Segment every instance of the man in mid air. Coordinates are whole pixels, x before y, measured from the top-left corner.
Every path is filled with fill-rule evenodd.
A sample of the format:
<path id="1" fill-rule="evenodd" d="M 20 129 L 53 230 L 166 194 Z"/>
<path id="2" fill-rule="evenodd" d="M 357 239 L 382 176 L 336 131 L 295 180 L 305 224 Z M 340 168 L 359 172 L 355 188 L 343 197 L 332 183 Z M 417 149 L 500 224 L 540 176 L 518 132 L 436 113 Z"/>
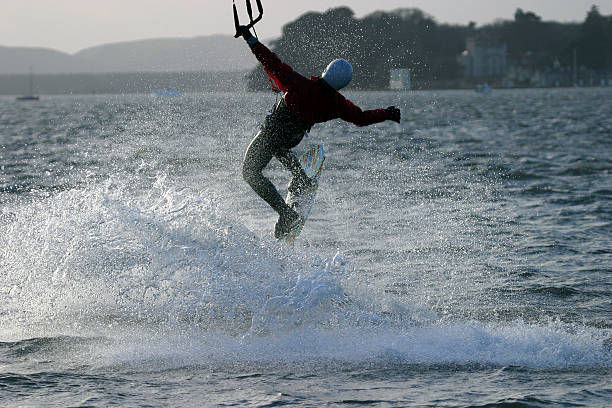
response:
<path id="1" fill-rule="evenodd" d="M 267 116 L 260 130 L 251 142 L 245 154 L 243 165 L 243 177 L 256 193 L 270 205 L 280 216 L 275 226 L 275 238 L 282 238 L 300 223 L 300 217 L 295 210 L 287 205 L 272 183 L 262 173 L 274 155 L 292 174 L 293 178 L 289 186 L 290 191 L 294 192 L 310 187 L 311 181 L 304 172 L 295 154 L 290 150 L 298 145 L 314 124 L 339 118 L 359 126 L 365 126 L 389 120 L 400 122 L 400 110 L 393 106 L 384 109 L 368 110 L 363 111 L 350 101 L 344 98 L 338 91 L 347 85 L 352 80 L 353 69 L 349 62 L 343 59 L 336 59 L 329 64 L 323 73 L 321 78 L 313 77 L 309 79 L 294 71 L 289 65 L 285 64 L 272 52 L 252 35 L 247 27 L 241 26 L 239 32 L 246 41 L 258 60 L 282 92 L 282 97 Z"/>

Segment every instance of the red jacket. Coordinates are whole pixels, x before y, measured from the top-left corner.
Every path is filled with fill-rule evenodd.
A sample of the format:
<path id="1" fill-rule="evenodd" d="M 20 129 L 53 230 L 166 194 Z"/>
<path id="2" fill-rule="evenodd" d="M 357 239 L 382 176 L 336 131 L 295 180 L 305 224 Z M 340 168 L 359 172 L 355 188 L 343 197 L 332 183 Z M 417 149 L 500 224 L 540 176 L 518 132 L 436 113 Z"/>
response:
<path id="1" fill-rule="evenodd" d="M 326 83 L 320 83 L 321 79 L 316 77 L 306 78 L 281 61 L 277 56 L 261 43 L 256 43 L 251 50 L 267 71 L 279 80 L 282 86 L 281 90 L 285 92 L 285 101 L 289 109 L 299 118 L 310 123 L 319 123 L 339 118 L 359 126 L 364 126 L 385 121 L 389 118 L 385 109 L 367 110 L 363 111 L 357 106 L 348 100 Z"/>

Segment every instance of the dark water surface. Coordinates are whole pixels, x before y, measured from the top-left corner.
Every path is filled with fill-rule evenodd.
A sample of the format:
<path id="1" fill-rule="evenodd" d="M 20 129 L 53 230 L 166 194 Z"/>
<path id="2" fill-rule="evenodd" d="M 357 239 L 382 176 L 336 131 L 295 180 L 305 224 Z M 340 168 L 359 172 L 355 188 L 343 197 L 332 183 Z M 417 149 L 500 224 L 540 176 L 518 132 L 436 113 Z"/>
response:
<path id="1" fill-rule="evenodd" d="M 612 402 L 612 89 L 569 89 L 500 91 L 485 96 L 471 92 L 355 93 L 348 96 L 363 108 L 401 106 L 404 118 L 401 125 L 389 122 L 362 129 L 337 121 L 316 126 L 298 150 L 320 142 L 328 152 L 314 213 L 294 247 L 280 247 L 272 237 L 274 214 L 241 180 L 241 156 L 275 97 L 267 94 L 212 94 L 167 98 L 148 96 L 112 96 L 46 97 L 36 104 L 16 103 L 11 97 L 0 100 L 0 406 L 360 406 L 571 406 L 608 407 Z M 267 173 L 283 191 L 289 175 L 274 161 Z"/>

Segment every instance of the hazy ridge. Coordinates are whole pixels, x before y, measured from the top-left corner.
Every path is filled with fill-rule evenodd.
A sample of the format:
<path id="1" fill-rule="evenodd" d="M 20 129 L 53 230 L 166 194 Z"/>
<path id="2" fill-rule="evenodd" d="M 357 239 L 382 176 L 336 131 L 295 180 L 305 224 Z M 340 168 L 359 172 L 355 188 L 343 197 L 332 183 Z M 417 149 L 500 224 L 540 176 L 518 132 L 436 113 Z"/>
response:
<path id="1" fill-rule="evenodd" d="M 257 62 L 242 41 L 237 41 L 232 36 L 218 35 L 190 38 L 174 38 L 152 39 L 108 44 L 87 48 L 74 54 L 70 54 L 47 48 L 19 47 L 8 47 L 0 46 L 0 74 L 18 74 L 27 73 L 32 65 L 35 74 L 94 73 L 135 72 L 234 72 L 252 68 Z"/>

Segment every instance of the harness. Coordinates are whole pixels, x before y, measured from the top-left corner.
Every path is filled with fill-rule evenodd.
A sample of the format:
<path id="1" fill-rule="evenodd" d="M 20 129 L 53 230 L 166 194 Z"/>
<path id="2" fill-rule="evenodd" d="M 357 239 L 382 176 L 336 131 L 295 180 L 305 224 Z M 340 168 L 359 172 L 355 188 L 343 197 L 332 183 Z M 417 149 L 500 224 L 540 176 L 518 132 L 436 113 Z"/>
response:
<path id="1" fill-rule="evenodd" d="M 268 113 L 262 126 L 262 130 L 269 132 L 271 132 L 288 140 L 300 139 L 304 137 L 305 134 L 309 132 L 314 124 L 303 120 L 294 115 L 287 106 L 283 96 L 278 101 L 270 112 Z"/>

